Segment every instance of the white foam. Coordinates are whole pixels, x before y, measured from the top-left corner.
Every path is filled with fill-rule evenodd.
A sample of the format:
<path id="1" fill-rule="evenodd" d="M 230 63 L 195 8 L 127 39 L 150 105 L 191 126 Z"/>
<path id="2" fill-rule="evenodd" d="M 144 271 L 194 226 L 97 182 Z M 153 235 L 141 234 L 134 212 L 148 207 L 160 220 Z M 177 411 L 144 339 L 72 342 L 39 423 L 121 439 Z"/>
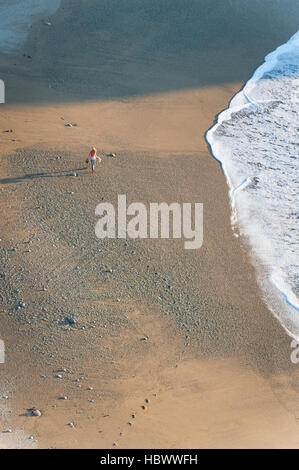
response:
<path id="1" fill-rule="evenodd" d="M 214 156 L 220 161 L 229 186 L 232 209 L 232 225 L 238 223 L 241 233 L 249 243 L 254 262 L 258 269 L 258 279 L 269 306 L 292 337 L 299 338 L 298 259 L 298 206 L 298 149 L 299 73 L 299 31 L 286 43 L 265 57 L 265 63 L 257 69 L 253 76 L 232 100 L 228 109 L 219 115 L 216 125 L 207 132 L 207 138 Z"/>
<path id="2" fill-rule="evenodd" d="M 47 19 L 48 15 L 54 14 L 59 7 L 62 0 L 0 0 L 0 52 L 5 53 L 10 53 L 17 49 L 26 39 L 30 26 L 36 21 L 43 19 Z"/>

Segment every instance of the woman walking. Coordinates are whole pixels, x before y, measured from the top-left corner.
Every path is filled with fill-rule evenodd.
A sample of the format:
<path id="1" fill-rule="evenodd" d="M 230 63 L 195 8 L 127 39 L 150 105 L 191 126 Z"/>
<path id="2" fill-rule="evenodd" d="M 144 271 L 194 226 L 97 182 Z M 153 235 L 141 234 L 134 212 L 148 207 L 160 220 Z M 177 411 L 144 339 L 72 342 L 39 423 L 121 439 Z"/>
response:
<path id="1" fill-rule="evenodd" d="M 90 159 L 92 173 L 96 172 L 95 171 L 95 163 L 97 159 L 100 163 L 101 162 L 101 158 L 98 156 L 97 155 L 97 151 L 95 147 L 93 147 L 90 152 L 89 154 L 89 158 L 87 160 L 87 164 Z"/>

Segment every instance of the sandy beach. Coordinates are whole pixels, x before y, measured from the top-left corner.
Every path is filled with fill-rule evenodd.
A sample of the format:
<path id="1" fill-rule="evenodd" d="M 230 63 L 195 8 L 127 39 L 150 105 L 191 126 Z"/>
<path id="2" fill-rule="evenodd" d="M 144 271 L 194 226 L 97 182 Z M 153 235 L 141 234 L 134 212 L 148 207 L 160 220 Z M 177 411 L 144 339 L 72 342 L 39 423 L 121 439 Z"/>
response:
<path id="1" fill-rule="evenodd" d="M 211 156 L 204 136 L 216 118 L 268 54 L 297 31 L 298 8 L 293 1 L 219 1 L 167 0 L 93 1 L 63 0 L 56 13 L 33 23 L 26 40 L 8 54 L 0 53 L 0 77 L 6 83 L 6 104 L 0 105 L 1 311 L 0 337 L 5 341 L 6 361 L 0 367 L 0 448 L 274 448 L 297 448 L 299 440 L 299 364 L 291 363 L 291 340 L 267 306 L 258 287 L 248 248 L 242 237 L 235 237 L 231 228 L 228 189 L 219 163 Z M 128 202 L 201 202 L 204 208 L 204 242 L 199 250 L 185 250 L 181 239 L 98 240 L 95 235 L 95 206 L 104 201 L 116 204 L 118 194 L 126 194 Z M 103 160 L 92 176 L 85 162 L 92 145 L 97 147 Z M 43 414 L 38 417 L 30 416 L 29 409 L 34 406 Z"/>

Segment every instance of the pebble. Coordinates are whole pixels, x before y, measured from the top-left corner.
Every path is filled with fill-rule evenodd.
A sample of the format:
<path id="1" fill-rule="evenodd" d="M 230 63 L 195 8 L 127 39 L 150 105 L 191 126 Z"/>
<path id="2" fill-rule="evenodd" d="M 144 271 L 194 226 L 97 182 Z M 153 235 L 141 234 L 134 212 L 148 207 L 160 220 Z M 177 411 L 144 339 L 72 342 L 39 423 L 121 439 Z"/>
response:
<path id="1" fill-rule="evenodd" d="M 63 378 L 62 375 L 58 374 L 53 377 L 61 379 Z"/>
<path id="2" fill-rule="evenodd" d="M 0 398 L 3 399 L 8 399 L 8 396 L 6 395 L 4 395 Z"/>
<path id="3" fill-rule="evenodd" d="M 74 428 L 74 424 L 75 423 L 71 422 L 67 424 L 69 427 Z"/>
<path id="4" fill-rule="evenodd" d="M 74 172 L 73 171 L 72 176 L 77 177 L 78 176 L 76 172 Z"/>
<path id="5" fill-rule="evenodd" d="M 33 410 L 32 413 L 33 416 L 37 416 L 40 417 L 41 415 L 41 414 L 40 410 L 36 409 L 37 410 Z"/>
<path id="6" fill-rule="evenodd" d="M 5 433 L 12 433 L 12 430 L 10 429 L 8 429 L 1 432 Z"/>
<path id="7" fill-rule="evenodd" d="M 33 438 L 33 436 L 31 435 L 27 437 L 27 439 L 32 440 Z"/>
<path id="8" fill-rule="evenodd" d="M 60 399 L 58 400 L 68 400 L 68 397 L 66 396 L 62 396 L 58 398 Z"/>
<path id="9" fill-rule="evenodd" d="M 88 387 L 85 389 L 89 391 L 94 390 L 93 387 Z"/>

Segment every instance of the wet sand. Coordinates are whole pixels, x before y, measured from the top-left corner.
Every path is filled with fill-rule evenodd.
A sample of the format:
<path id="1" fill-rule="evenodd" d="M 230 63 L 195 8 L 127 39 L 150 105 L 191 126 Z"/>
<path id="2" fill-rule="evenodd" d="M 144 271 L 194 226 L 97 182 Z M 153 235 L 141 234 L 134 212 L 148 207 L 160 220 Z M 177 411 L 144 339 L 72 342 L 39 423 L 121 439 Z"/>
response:
<path id="1" fill-rule="evenodd" d="M 2 416 L 1 428 L 14 430 L 0 437 L 0 445 L 27 446 L 28 440 L 14 441 L 14 431 L 24 429 L 24 436 L 33 435 L 33 445 L 48 448 L 110 448 L 297 447 L 299 433 L 298 366 L 290 361 L 291 341 L 262 300 L 245 242 L 233 236 L 229 219 L 230 212 L 226 183 L 218 164 L 209 153 L 204 136 L 214 119 L 270 51 L 293 35 L 292 19 L 286 20 L 286 6 L 278 3 L 271 22 L 263 23 L 269 1 L 255 15 L 249 6 L 245 17 L 237 7 L 226 10 L 233 2 L 219 2 L 219 12 L 198 6 L 197 2 L 162 2 L 162 8 L 149 8 L 149 2 L 134 2 L 120 10 L 119 1 L 97 7 L 92 1 L 84 8 L 76 1 L 65 2 L 51 20 L 54 29 L 35 24 L 24 48 L 32 60 L 20 54 L 0 60 L 9 98 L 0 117 L 0 130 L 13 129 L 13 133 L 1 132 L 1 254 L 2 336 L 7 347 L 6 363 L 1 365 L 0 394 L 9 396 L 0 403 L 13 411 Z M 184 250 L 182 240 L 98 240 L 94 234 L 96 204 L 103 201 L 116 202 L 117 194 L 126 194 L 129 202 L 202 202 L 204 206 L 204 243 L 199 251 Z M 93 177 L 85 167 L 86 154 L 92 144 L 103 151 L 103 160 Z M 34 405 L 43 412 L 41 417 L 26 417 L 26 410 Z M 86 24 L 92 24 L 90 38 L 84 35 Z M 73 326 L 64 320 L 74 315 Z M 288 1 L 288 14 L 295 7 Z M 65 123 L 77 123 L 75 127 L 66 127 Z M 115 159 L 105 156 L 115 151 Z M 15 310 L 21 300 L 25 306 Z M 76 170 L 78 177 L 70 176 Z"/>

